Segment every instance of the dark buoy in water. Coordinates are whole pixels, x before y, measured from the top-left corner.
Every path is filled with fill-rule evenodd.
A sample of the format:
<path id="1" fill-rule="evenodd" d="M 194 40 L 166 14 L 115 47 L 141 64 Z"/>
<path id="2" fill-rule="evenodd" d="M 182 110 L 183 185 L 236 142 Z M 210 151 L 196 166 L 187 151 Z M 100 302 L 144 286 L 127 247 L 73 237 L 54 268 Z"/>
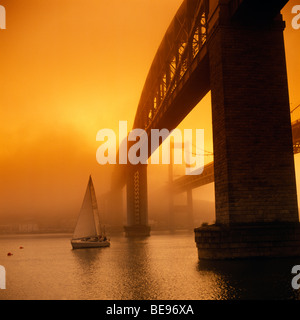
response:
<path id="1" fill-rule="evenodd" d="M 7 252 L 7 256 L 12 256 L 13 255 L 10 251 L 8 254 Z"/>
<path id="2" fill-rule="evenodd" d="M 22 246 L 20 246 L 19 249 L 24 249 L 24 247 Z"/>

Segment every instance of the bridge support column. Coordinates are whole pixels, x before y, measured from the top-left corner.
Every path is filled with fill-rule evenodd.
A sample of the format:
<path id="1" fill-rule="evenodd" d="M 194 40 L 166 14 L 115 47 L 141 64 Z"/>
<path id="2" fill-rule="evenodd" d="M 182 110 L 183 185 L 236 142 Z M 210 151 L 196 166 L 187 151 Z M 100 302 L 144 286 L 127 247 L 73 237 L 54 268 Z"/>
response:
<path id="1" fill-rule="evenodd" d="M 150 227 L 148 224 L 148 210 L 147 187 L 147 165 L 131 165 L 127 171 L 127 226 L 124 227 L 125 231 L 125 235 L 128 237 L 135 236 L 150 236 Z"/>
<path id="2" fill-rule="evenodd" d="M 280 17 L 267 24 L 255 25 L 255 17 L 250 26 L 239 22 L 232 23 L 227 17 L 228 9 L 224 4 L 219 6 L 218 17 L 215 29 L 210 31 L 207 43 L 209 54 L 212 102 L 216 212 L 216 225 L 195 229 L 199 258 L 219 259 L 262 256 L 266 257 L 300 255 L 300 234 L 295 177 L 288 90 L 283 33 L 284 25 Z"/>

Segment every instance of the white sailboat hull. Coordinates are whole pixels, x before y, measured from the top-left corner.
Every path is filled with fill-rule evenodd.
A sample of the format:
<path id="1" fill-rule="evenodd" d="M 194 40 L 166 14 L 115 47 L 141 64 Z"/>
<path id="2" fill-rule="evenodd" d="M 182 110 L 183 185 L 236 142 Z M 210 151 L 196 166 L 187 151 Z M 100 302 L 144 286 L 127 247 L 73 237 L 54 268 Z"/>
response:
<path id="1" fill-rule="evenodd" d="M 83 240 L 79 239 L 81 240 L 71 240 L 71 242 L 73 249 L 77 249 L 92 248 L 110 247 L 110 242 L 107 240 L 98 241 L 92 240 Z"/>

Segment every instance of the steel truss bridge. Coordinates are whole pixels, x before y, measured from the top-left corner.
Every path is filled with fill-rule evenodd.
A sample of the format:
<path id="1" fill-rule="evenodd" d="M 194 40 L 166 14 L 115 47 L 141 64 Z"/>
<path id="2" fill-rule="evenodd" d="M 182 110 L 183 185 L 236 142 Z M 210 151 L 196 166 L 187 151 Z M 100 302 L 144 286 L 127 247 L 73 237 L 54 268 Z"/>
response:
<path id="1" fill-rule="evenodd" d="M 211 90 L 214 163 L 206 166 L 203 175 L 179 178 L 172 186 L 178 191 L 215 181 L 216 224 L 210 227 L 194 229 L 199 258 L 218 259 L 239 257 L 300 255 L 300 232 L 293 152 L 299 152 L 299 122 L 294 124 L 292 134 L 283 32 L 285 25 L 280 12 L 289 0 L 184 0 L 165 34 L 152 63 L 141 95 L 132 129 L 143 129 L 147 132 L 149 148 L 152 128 L 174 130 L 206 94 Z M 119 203 L 121 190 L 126 184 L 127 202 L 127 225 L 125 229 L 126 236 L 149 235 L 148 214 L 147 165 L 118 165 L 112 180 L 112 191 L 115 195 L 113 203 Z"/>

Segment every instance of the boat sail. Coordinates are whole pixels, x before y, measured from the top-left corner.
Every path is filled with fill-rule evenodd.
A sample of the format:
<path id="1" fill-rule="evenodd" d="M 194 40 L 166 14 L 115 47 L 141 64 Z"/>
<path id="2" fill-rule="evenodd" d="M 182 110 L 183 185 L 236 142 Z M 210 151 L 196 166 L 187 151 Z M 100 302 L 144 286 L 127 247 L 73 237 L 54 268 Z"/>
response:
<path id="1" fill-rule="evenodd" d="M 71 242 L 73 249 L 86 248 L 109 247 L 110 243 L 105 234 L 102 234 L 96 197 L 94 188 L 91 176 L 90 175 L 82 206 L 78 218 L 77 222 Z"/>

